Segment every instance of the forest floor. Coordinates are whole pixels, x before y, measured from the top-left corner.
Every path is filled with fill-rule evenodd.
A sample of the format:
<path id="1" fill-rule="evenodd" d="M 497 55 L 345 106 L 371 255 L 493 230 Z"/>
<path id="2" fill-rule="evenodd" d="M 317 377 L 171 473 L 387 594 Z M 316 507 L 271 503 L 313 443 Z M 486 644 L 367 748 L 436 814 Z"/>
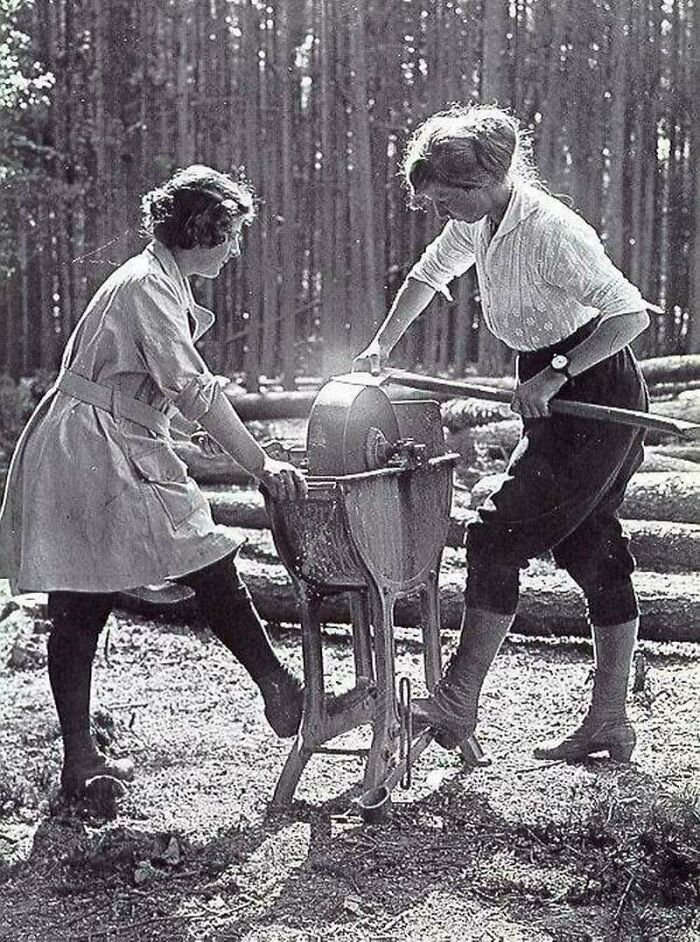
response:
<path id="1" fill-rule="evenodd" d="M 65 805 L 57 794 L 62 749 L 46 673 L 46 625 L 40 608 L 10 611 L 8 583 L 0 584 L 0 666 L 0 942 L 395 942 L 589 942 L 626 940 L 700 942 L 700 644 L 641 642 L 629 708 L 640 738 L 631 765 L 596 757 L 580 764 L 538 762 L 531 754 L 535 743 L 571 728 L 590 694 L 591 649 L 586 640 L 511 637 L 499 655 L 484 685 L 479 736 L 494 760 L 491 767 L 468 771 L 456 755 L 431 744 L 414 766 L 412 788 L 394 790 L 392 814 L 384 824 L 364 823 L 353 803 L 363 776 L 362 759 L 314 756 L 302 776 L 294 804 L 282 814 L 268 806 L 292 742 L 277 739 L 265 722 L 261 700 L 248 677 L 203 627 L 121 613 L 112 614 L 95 662 L 93 715 L 96 736 L 106 752 L 133 755 L 138 771 L 114 817 L 82 804 Z M 325 669 L 333 693 L 353 684 L 351 635 L 345 626 L 326 627 Z M 411 678 L 414 696 L 421 693 L 422 659 L 416 631 L 398 631 L 397 674 Z M 271 634 L 282 657 L 301 673 L 299 627 L 272 625 Z M 248 579 L 264 561 L 252 543 L 244 551 Z M 367 746 L 370 732 L 366 727 L 343 738 L 346 746 Z"/>
<path id="2" fill-rule="evenodd" d="M 700 835 L 698 712 L 698 645 L 643 643 L 630 710 L 640 739 L 631 764 L 619 765 L 601 757 L 576 765 L 535 761 L 531 749 L 541 739 L 564 731 L 589 694 L 590 648 L 585 641 L 511 638 L 499 655 L 483 690 L 481 739 L 495 760 L 490 767 L 467 772 L 456 755 L 431 744 L 415 765 L 411 790 L 394 792 L 393 812 L 386 823 L 366 824 L 351 803 L 363 772 L 360 758 L 313 757 L 302 778 L 294 805 L 284 814 L 267 808 L 291 742 L 276 739 L 265 723 L 261 702 L 249 678 L 205 630 L 118 613 L 112 616 L 94 670 L 96 732 L 109 752 L 133 754 L 138 772 L 114 818 L 100 817 L 85 807 L 63 805 L 56 795 L 61 749 L 45 668 L 45 624 L 33 619 L 34 640 L 17 650 L 29 615 L 16 610 L 0 621 L 0 940 L 6 942 L 243 940 L 247 942 L 368 942 L 374 940 L 539 942 L 543 940 L 651 940 L 685 942 L 699 939 Z M 326 670 L 335 691 L 351 684 L 352 648 L 343 626 L 326 630 Z M 399 638 L 396 666 L 419 687 L 422 662 L 415 635 L 406 630 Z M 289 663 L 301 670 L 298 628 L 273 626 L 274 643 Z M 0 582 L 0 610 L 8 597 L 7 584 Z"/>

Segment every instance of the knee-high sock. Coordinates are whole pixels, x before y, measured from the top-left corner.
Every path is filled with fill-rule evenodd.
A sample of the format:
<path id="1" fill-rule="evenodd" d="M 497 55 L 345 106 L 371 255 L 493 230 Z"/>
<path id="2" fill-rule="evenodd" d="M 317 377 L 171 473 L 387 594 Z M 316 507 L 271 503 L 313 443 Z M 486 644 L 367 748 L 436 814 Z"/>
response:
<path id="1" fill-rule="evenodd" d="M 590 713 L 595 720 L 608 722 L 625 718 L 628 683 L 638 632 L 639 618 L 618 625 L 592 626 L 595 658 L 595 674 Z"/>
<path id="2" fill-rule="evenodd" d="M 514 616 L 493 612 L 471 607 L 466 607 L 463 615 L 460 639 L 456 654 L 457 668 L 455 672 L 455 686 L 460 695 L 462 715 L 470 717 L 475 724 L 481 688 L 485 678 L 512 624 Z"/>
<path id="3" fill-rule="evenodd" d="M 255 682 L 281 668 L 280 662 L 272 647 L 267 633 L 253 603 L 248 590 L 238 574 L 233 556 L 228 556 L 206 568 L 187 575 L 178 580 L 194 589 L 198 607 L 213 633 L 240 662 Z"/>
<path id="4" fill-rule="evenodd" d="M 65 759 L 69 761 L 74 757 L 95 751 L 90 734 L 90 704 L 92 665 L 99 635 L 110 613 L 111 601 L 108 596 L 85 593 L 58 592 L 49 594 L 49 615 L 53 623 L 48 642 L 48 666 L 49 678 L 63 738 Z"/>

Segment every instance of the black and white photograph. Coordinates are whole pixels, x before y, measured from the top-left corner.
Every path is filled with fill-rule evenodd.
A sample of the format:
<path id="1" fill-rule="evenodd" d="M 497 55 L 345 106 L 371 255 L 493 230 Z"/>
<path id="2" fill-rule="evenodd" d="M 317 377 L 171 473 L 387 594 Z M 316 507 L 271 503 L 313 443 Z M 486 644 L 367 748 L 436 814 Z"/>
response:
<path id="1" fill-rule="evenodd" d="M 700 942 L 700 77 L 698 0 L 0 0 L 0 942 Z"/>

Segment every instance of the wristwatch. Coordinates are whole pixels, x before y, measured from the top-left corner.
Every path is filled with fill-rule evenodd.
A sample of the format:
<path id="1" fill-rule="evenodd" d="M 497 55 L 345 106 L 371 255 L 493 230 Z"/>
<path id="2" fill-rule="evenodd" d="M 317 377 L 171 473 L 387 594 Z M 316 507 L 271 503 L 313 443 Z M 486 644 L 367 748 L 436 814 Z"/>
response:
<path id="1" fill-rule="evenodd" d="M 570 359 L 564 354 L 555 354 L 550 361 L 550 366 L 555 372 L 560 373 L 565 376 L 567 380 L 572 380 L 572 375 L 570 371 Z"/>

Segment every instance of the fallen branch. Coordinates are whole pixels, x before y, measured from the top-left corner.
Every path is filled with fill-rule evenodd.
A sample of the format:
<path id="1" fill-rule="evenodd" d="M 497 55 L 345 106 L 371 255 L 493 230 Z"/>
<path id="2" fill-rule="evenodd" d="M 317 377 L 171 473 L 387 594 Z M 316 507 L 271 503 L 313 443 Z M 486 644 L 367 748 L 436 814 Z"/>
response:
<path id="1" fill-rule="evenodd" d="M 645 378 L 649 384 L 668 382 L 675 382 L 679 383 L 685 381 L 700 380 L 700 355 L 696 354 L 677 355 L 649 358 L 640 361 L 640 367 Z"/>

